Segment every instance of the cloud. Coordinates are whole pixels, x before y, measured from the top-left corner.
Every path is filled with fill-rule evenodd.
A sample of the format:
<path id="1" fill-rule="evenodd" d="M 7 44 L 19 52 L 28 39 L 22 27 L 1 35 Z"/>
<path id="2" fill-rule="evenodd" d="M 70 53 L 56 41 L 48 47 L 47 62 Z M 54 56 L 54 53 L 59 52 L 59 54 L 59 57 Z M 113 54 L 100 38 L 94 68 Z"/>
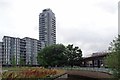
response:
<path id="1" fill-rule="evenodd" d="M 109 13 L 112 13 L 113 14 L 117 12 L 117 10 L 118 10 L 116 5 L 118 5 L 118 1 L 120 0 L 110 0 L 112 1 L 108 0 L 104 0 L 104 1 L 99 2 L 95 4 L 95 6 L 100 8 L 105 11 Z"/>
<path id="2" fill-rule="evenodd" d="M 102 30 L 98 31 L 95 31 L 98 29 L 94 28 L 90 29 L 89 27 L 91 26 L 89 24 L 88 28 L 84 28 L 87 27 L 82 25 L 82 27 L 75 28 L 71 27 L 70 26 L 68 30 L 68 28 L 64 28 L 63 30 L 63 28 L 59 28 L 59 32 L 57 34 L 57 42 L 59 43 L 63 43 L 67 45 L 70 44 L 74 44 L 75 46 L 79 46 L 82 50 L 83 51 L 83 55 L 86 56 L 88 54 L 90 54 L 94 52 L 105 51 L 108 49 L 109 45 L 109 44 L 115 37 L 117 33 L 116 31 L 116 34 L 113 30 L 113 32 L 105 30 L 106 31 L 100 31 Z M 117 30 L 116 28 L 115 30 Z M 93 29 L 95 30 L 92 30 Z"/>
<path id="3" fill-rule="evenodd" d="M 51 8 L 53 12 L 54 12 L 56 17 L 56 21 L 57 43 L 62 43 L 66 45 L 70 43 L 80 47 L 82 50 L 84 55 L 86 55 L 90 54 L 94 52 L 100 51 L 104 51 L 109 45 L 110 41 L 112 41 L 117 34 L 118 29 L 117 28 L 117 0 L 96 0 L 98 1 L 92 0 L 0 0 L 0 41 L 2 41 L 2 38 L 4 35 L 9 36 L 18 37 L 22 38 L 25 37 L 29 37 L 39 39 L 39 31 L 38 33 L 39 25 L 39 13 L 42 12 L 43 9 L 47 8 Z"/>

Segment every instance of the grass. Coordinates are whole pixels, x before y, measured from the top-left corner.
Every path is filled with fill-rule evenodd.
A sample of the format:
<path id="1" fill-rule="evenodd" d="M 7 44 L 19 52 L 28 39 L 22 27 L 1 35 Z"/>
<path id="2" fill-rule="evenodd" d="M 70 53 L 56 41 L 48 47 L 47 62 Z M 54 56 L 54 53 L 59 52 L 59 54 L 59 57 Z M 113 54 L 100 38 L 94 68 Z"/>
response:
<path id="1" fill-rule="evenodd" d="M 18 70 L 22 70 L 26 68 L 27 67 L 21 68 L 23 67 L 2 67 L 2 70 L 14 71 Z"/>

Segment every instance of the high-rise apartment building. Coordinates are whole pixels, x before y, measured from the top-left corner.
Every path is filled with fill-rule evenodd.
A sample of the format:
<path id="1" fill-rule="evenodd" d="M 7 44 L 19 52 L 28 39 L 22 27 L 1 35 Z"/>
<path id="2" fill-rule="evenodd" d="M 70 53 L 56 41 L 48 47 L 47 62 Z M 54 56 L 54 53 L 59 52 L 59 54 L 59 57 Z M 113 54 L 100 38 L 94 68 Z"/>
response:
<path id="1" fill-rule="evenodd" d="M 39 39 L 41 44 L 41 48 L 45 48 L 43 47 L 51 45 L 53 44 L 56 44 L 56 20 L 55 15 L 52 11 L 51 9 L 45 9 L 41 12 L 43 13 L 40 13 L 39 18 Z"/>
<path id="2" fill-rule="evenodd" d="M 2 56 L 3 54 L 2 61 L 3 63 L 1 64 L 6 65 L 12 65 L 13 58 L 14 60 L 16 64 L 16 65 L 20 65 L 21 64 L 20 61 L 22 60 L 24 63 L 24 65 L 37 65 L 37 54 L 40 49 L 39 40 L 34 39 L 32 38 L 26 37 L 22 39 L 13 37 L 5 36 L 4 35 L 3 41 L 0 45 L 3 45 L 3 51 Z"/>

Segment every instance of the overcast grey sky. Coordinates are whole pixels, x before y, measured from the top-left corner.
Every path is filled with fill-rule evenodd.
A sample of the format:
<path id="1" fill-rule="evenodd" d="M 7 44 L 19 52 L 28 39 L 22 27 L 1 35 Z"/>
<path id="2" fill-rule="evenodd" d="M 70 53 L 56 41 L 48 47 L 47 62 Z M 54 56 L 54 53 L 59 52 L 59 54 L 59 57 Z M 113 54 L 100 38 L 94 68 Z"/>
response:
<path id="1" fill-rule="evenodd" d="M 62 43 L 66 45 L 69 44 L 75 44 L 73 45 L 78 46 L 82 49 L 83 53 L 83 56 L 87 56 L 92 53 L 94 52 L 105 51 L 107 50 L 110 42 L 117 36 L 118 30 L 118 1 L 120 0 L 0 0 L 0 40 L 1 42 L 4 35 L 8 36 L 24 38 L 22 37 L 29 37 L 38 39 L 39 35 L 39 31 L 38 33 L 39 27 L 39 13 L 41 13 L 43 9 L 47 8 L 51 8 L 54 13 L 55 13 L 56 19 L 57 43 Z"/>

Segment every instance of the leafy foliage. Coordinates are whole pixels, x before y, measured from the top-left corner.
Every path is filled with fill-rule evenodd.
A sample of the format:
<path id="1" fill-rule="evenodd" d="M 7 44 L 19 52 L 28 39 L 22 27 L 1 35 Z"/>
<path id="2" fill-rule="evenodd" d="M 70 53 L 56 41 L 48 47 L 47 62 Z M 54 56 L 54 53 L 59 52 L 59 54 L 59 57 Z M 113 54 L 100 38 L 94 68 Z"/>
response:
<path id="1" fill-rule="evenodd" d="M 66 53 L 65 54 L 67 58 L 68 65 L 74 66 L 73 65 L 77 64 L 77 62 L 80 62 L 82 56 L 82 52 L 80 48 L 79 50 L 79 47 L 75 46 L 74 48 L 72 43 L 72 45 L 69 44 L 66 48 Z"/>
<path id="2" fill-rule="evenodd" d="M 16 66 L 16 60 L 14 54 L 11 59 L 11 62 L 12 66 Z"/>
<path id="3" fill-rule="evenodd" d="M 38 53 L 38 58 L 37 56 L 38 60 L 38 63 L 43 66 L 47 67 L 48 66 L 57 66 L 55 65 L 60 66 L 61 64 L 64 65 L 65 64 L 66 58 L 64 55 L 65 47 L 65 46 L 61 44 L 57 44 L 55 45 L 54 45 L 46 47 L 43 49 Z"/>
<path id="4" fill-rule="evenodd" d="M 20 61 L 19 62 L 20 66 L 24 66 L 25 65 L 25 61 L 23 57 L 24 56 L 20 56 Z"/>
<path id="5" fill-rule="evenodd" d="M 113 73 L 115 77 L 120 79 L 120 35 L 117 36 L 119 37 L 114 40 L 113 39 L 113 43 L 112 41 L 109 48 L 110 52 L 110 54 L 106 57 L 105 62 L 109 68 L 111 68 L 113 71 Z"/>
<path id="6" fill-rule="evenodd" d="M 79 47 L 73 47 L 73 45 L 68 45 L 66 48 L 64 45 L 60 44 L 55 44 L 57 45 L 54 45 L 46 47 L 39 52 L 38 55 L 37 60 L 38 58 L 38 63 L 41 65 L 46 67 L 51 66 L 57 66 L 55 65 L 60 66 L 70 66 L 71 64 L 71 66 L 75 65 L 75 63 L 80 61 L 82 56 L 82 52 L 80 48 L 79 50 Z"/>

